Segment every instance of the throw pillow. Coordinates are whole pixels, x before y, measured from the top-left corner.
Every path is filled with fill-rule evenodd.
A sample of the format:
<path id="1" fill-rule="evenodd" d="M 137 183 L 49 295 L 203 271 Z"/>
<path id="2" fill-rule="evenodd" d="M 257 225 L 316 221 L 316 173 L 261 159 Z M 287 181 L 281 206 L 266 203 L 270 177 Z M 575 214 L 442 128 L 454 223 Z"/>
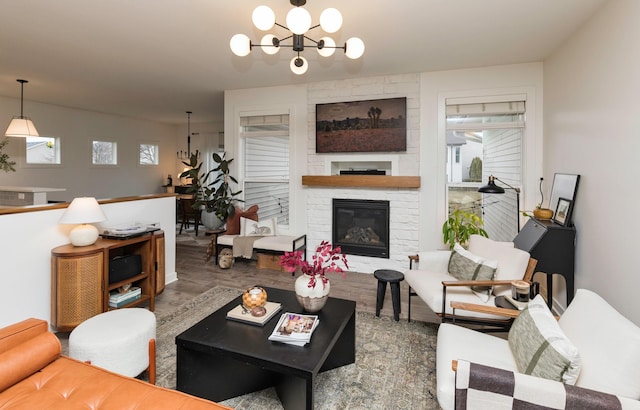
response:
<path id="1" fill-rule="evenodd" d="M 225 234 L 232 235 L 237 235 L 241 233 L 240 226 L 240 218 L 242 217 L 256 221 L 258 221 L 258 205 L 253 205 L 246 210 L 243 210 L 235 206 L 235 211 L 234 215 L 230 215 L 227 220 L 226 229 Z"/>
<path id="2" fill-rule="evenodd" d="M 272 236 L 276 235 L 276 219 L 272 218 L 264 221 L 256 221 L 242 217 L 240 218 L 241 226 L 241 236 Z"/>
<path id="3" fill-rule="evenodd" d="M 577 349 L 564 334 L 556 320 L 549 310 L 541 295 L 537 295 L 517 317 L 511 327 L 508 337 L 508 342 L 520 373 L 562 382 L 573 385 L 576 381 L 580 371 L 580 357 Z"/>
<path id="4" fill-rule="evenodd" d="M 472 253 L 465 249 L 460 245 L 456 243 L 449 259 L 448 270 L 449 274 L 462 281 L 473 280 L 493 280 L 497 267 L 497 261 L 486 260 Z M 472 291 L 486 302 L 491 291 L 491 287 L 473 286 Z"/>

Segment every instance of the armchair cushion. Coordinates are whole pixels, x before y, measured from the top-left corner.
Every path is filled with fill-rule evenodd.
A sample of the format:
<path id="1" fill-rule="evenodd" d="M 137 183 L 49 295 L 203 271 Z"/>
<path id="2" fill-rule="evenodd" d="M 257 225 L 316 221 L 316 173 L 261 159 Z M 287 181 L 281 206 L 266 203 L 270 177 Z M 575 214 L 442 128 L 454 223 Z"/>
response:
<path id="1" fill-rule="evenodd" d="M 618 312 L 601 297 L 595 293 L 584 289 L 579 289 L 574 298 L 559 320 L 559 325 L 579 351 L 582 359 L 582 369 L 577 381 L 577 385 L 591 389 L 598 390 L 638 400 L 640 399 L 640 328 Z"/>
<path id="2" fill-rule="evenodd" d="M 495 280 L 521 280 L 526 272 L 530 257 L 528 252 L 515 248 L 513 242 L 502 242 L 489 239 L 479 235 L 470 235 L 468 251 L 488 260 L 495 260 L 498 262 L 495 276 Z M 494 296 L 509 295 L 511 290 L 509 286 L 494 286 L 493 291 Z"/>
<path id="3" fill-rule="evenodd" d="M 515 358 L 519 372 L 547 379 L 564 382 L 571 385 L 575 384 L 580 370 L 581 359 L 578 350 L 565 335 L 547 306 L 541 295 L 537 295 L 520 314 L 515 320 L 510 329 L 508 339 L 511 352 Z"/>
<path id="4" fill-rule="evenodd" d="M 443 410 L 452 410 L 454 406 L 455 380 L 455 373 L 452 369 L 451 364 L 452 360 L 462 359 L 485 365 L 513 371 L 517 371 L 517 367 L 508 345 L 508 341 L 502 338 L 493 336 L 453 324 L 444 323 L 439 326 L 437 338 L 436 366 L 437 396 L 439 403 Z"/>
<path id="5" fill-rule="evenodd" d="M 486 260 L 468 251 L 456 243 L 450 257 L 448 267 L 448 273 L 460 281 L 477 280 L 491 280 L 494 278 L 497 266 L 497 261 Z M 474 286 L 470 288 L 479 295 L 478 296 L 482 295 L 481 300 L 487 300 L 492 287 L 482 286 Z"/>

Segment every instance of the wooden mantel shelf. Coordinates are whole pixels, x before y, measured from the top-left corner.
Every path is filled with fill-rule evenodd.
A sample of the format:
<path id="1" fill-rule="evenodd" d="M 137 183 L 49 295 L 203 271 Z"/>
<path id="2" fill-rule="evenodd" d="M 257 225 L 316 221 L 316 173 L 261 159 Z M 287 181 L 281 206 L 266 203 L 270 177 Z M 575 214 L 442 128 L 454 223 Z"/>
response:
<path id="1" fill-rule="evenodd" d="M 311 186 L 340 187 L 391 188 L 420 188 L 420 176 L 398 176 L 376 175 L 334 175 L 328 176 L 310 175 L 302 176 L 302 185 Z"/>

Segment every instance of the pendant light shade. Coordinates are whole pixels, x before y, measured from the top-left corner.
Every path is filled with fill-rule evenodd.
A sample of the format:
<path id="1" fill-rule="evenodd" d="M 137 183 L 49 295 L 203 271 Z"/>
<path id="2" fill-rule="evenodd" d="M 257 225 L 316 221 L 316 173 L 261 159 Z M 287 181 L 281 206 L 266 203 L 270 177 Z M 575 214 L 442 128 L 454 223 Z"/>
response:
<path id="1" fill-rule="evenodd" d="M 21 111 L 20 116 L 14 116 L 11 121 L 5 133 L 5 136 L 10 137 L 38 137 L 39 134 L 35 126 L 30 118 L 23 115 L 23 95 L 24 83 L 28 82 L 27 80 L 17 79 L 17 82 L 21 83 Z"/>
<path id="2" fill-rule="evenodd" d="M 308 64 L 307 60 L 303 57 L 301 56 L 297 56 L 292 59 L 290 63 L 290 68 L 293 73 L 297 75 L 301 75 L 305 73 L 306 72 L 308 68 Z"/>
<path id="3" fill-rule="evenodd" d="M 275 14 L 272 9 L 267 6 L 262 5 L 257 7 L 253 12 L 252 16 L 252 20 L 255 26 L 260 30 L 265 31 L 270 30 L 274 26 L 275 22 Z"/>
<path id="4" fill-rule="evenodd" d="M 295 34 L 299 34 L 300 35 L 306 33 L 310 29 L 311 25 L 311 16 L 307 10 L 301 7 L 295 7 L 289 11 L 286 17 L 286 22 L 289 30 Z"/>
<path id="5" fill-rule="evenodd" d="M 328 33 L 335 33 L 341 28 L 343 20 L 341 13 L 337 9 L 333 8 L 327 8 L 321 13 L 320 18 L 320 25 L 323 30 Z"/>

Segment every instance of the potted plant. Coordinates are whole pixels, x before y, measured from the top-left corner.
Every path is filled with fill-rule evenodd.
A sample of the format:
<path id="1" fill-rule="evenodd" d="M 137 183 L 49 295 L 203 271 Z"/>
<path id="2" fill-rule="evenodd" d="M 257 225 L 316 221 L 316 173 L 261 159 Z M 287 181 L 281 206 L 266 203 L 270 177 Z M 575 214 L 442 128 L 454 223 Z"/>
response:
<path id="1" fill-rule="evenodd" d="M 341 273 L 344 278 L 345 272 L 340 265 L 343 265 L 345 269 L 348 269 L 348 264 L 346 256 L 342 252 L 340 246 L 332 247 L 332 244 L 327 241 L 322 241 L 312 256 L 312 262 L 302 259 L 302 251 L 286 252 L 280 257 L 279 264 L 288 272 L 296 272 L 299 268 L 303 274 L 295 280 L 295 291 L 297 299 L 301 306 L 308 312 L 314 313 L 320 311 L 328 299 L 330 284 L 326 274 L 332 272 Z"/>
<path id="2" fill-rule="evenodd" d="M 452 212 L 444 223 L 442 229 L 444 243 L 449 245 L 452 250 L 456 242 L 465 247 L 469 238 L 472 234 L 477 234 L 488 238 L 488 234 L 483 228 L 484 223 L 480 217 L 474 213 L 470 213 L 460 209 L 457 209 Z"/>
<path id="3" fill-rule="evenodd" d="M 190 158 L 189 162 L 182 162 L 191 169 L 184 172 L 180 175 L 181 178 L 185 177 L 191 179 L 191 184 L 187 192 L 194 194 L 194 208 L 203 210 L 202 220 L 206 227 L 210 229 L 215 229 L 223 225 L 229 216 L 235 213 L 235 203 L 242 200 L 236 198 L 242 191 L 232 191 L 230 183 L 237 183 L 237 179 L 230 175 L 230 165 L 233 159 L 226 160 L 226 152 L 221 156 L 217 153 L 213 153 L 213 159 L 217 165 L 215 168 L 207 172 L 202 172 L 202 167 L 203 163 L 198 161 L 199 152 L 197 150 Z M 212 175 L 216 176 L 211 182 Z"/>

